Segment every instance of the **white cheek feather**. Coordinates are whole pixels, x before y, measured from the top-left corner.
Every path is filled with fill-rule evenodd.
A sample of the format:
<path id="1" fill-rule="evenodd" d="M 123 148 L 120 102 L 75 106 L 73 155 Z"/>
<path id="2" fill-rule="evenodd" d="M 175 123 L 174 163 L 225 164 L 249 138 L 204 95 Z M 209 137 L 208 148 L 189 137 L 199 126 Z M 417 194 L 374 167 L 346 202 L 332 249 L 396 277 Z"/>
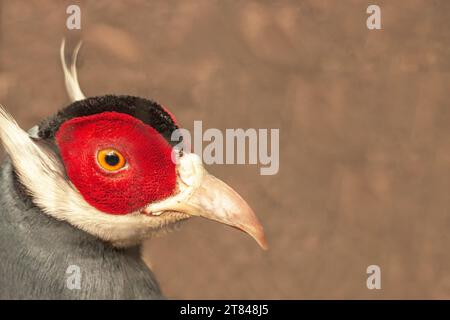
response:
<path id="1" fill-rule="evenodd" d="M 65 178 L 64 169 L 61 163 L 51 150 L 47 148 L 37 140 L 32 139 L 29 134 L 22 130 L 11 116 L 0 106 L 0 137 L 7 152 L 10 156 L 16 172 L 21 182 L 28 191 L 34 203 L 45 213 L 59 220 L 63 220 L 101 239 L 111 242 L 117 246 L 126 246 L 135 244 L 150 236 L 152 232 L 156 231 L 170 224 L 188 217 L 181 213 L 173 213 L 167 214 L 162 217 L 152 217 L 136 212 L 125 215 L 113 215 L 102 212 L 88 204 L 70 181 Z"/>

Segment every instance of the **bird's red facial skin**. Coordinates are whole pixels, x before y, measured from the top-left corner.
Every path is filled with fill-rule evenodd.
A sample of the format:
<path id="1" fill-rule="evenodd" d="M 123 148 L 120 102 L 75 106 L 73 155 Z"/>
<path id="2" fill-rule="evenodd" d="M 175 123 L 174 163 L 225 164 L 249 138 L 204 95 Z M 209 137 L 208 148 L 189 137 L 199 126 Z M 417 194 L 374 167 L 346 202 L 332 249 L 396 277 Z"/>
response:
<path id="1" fill-rule="evenodd" d="M 88 203 L 99 210 L 106 213 L 120 215 L 133 212 L 152 202 L 164 199 L 174 194 L 176 189 L 176 168 L 171 159 L 172 148 L 162 135 L 150 126 L 129 115 L 115 112 L 105 112 L 100 114 L 76 118 L 69 120 L 62 125 L 56 135 L 56 140 L 68 177 Z M 99 165 L 97 159 L 97 154 L 100 150 L 109 148 L 117 150 L 125 157 L 126 167 L 116 172 L 108 172 Z"/>

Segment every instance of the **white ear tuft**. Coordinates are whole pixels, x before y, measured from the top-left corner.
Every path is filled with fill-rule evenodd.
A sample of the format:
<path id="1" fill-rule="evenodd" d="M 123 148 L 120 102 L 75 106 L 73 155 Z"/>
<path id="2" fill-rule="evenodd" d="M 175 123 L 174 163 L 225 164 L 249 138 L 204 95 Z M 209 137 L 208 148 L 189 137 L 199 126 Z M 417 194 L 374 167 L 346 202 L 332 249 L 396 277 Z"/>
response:
<path id="1" fill-rule="evenodd" d="M 21 153 L 20 150 L 23 149 L 30 151 L 30 149 L 39 148 L 36 146 L 34 144 L 27 133 L 19 127 L 17 123 L 10 114 L 6 112 L 4 108 L 0 104 L 0 137 L 5 148 L 8 154 L 13 158 L 16 153 Z"/>
<path id="2" fill-rule="evenodd" d="M 85 99 L 85 96 L 81 90 L 78 82 L 76 66 L 77 58 L 79 50 L 83 42 L 80 41 L 73 52 L 70 67 L 70 69 L 67 65 L 65 57 L 65 39 L 63 39 L 61 45 L 60 51 L 60 55 L 63 71 L 64 73 L 66 89 L 68 93 L 69 97 L 72 102 Z"/>
<path id="3" fill-rule="evenodd" d="M 53 175 L 56 172 L 61 172 L 61 169 L 57 161 L 52 154 L 41 148 L 32 138 L 28 133 L 21 129 L 17 123 L 10 114 L 9 115 L 0 104 L 0 137 L 3 145 L 6 151 L 10 156 L 16 170 L 23 183 L 27 186 L 31 183 L 36 183 L 30 177 L 44 171 L 47 175 L 50 171 Z"/>

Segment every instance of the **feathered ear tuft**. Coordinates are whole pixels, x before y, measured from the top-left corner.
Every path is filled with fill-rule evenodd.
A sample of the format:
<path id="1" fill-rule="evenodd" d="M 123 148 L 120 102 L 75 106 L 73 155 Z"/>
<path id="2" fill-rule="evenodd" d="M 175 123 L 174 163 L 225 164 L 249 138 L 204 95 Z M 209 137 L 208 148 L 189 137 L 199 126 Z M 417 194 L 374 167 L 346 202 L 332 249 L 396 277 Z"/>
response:
<path id="1" fill-rule="evenodd" d="M 32 190 L 36 189 L 30 186 L 40 179 L 34 179 L 36 175 L 42 174 L 47 175 L 52 175 L 62 172 L 58 162 L 50 152 L 38 144 L 28 133 L 21 129 L 17 123 L 10 114 L 6 112 L 4 108 L 0 104 L 0 135 L 1 141 L 6 151 L 9 155 L 22 183 L 27 186 Z"/>
<path id="2" fill-rule="evenodd" d="M 29 135 L 23 130 L 19 126 L 12 116 L 0 105 L 0 137 L 3 144 L 7 153 L 12 157 L 14 162 L 14 155 L 18 153 L 22 153 L 21 149 L 25 150 L 22 152 L 28 152 L 39 147 L 35 146 Z"/>
<path id="3" fill-rule="evenodd" d="M 67 65 L 65 57 L 65 39 L 63 39 L 61 45 L 60 51 L 60 55 L 63 71 L 64 73 L 66 89 L 70 99 L 73 102 L 80 100 L 84 100 L 85 96 L 81 90 L 78 80 L 76 66 L 78 53 L 82 44 L 81 40 L 74 50 L 71 58 L 70 69 Z"/>

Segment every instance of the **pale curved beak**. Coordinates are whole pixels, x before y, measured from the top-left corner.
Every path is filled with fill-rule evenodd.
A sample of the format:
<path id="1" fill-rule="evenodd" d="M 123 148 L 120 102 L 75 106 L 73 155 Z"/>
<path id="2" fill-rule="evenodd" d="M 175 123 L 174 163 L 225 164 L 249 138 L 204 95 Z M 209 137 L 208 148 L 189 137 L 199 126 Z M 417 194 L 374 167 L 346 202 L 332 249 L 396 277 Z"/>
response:
<path id="1" fill-rule="evenodd" d="M 191 216 L 199 216 L 231 226 L 241 230 L 253 237 L 263 249 L 268 249 L 268 245 L 264 233 L 263 228 L 253 211 L 247 203 L 240 195 L 224 182 L 210 174 L 204 169 L 198 156 L 194 154 L 189 154 L 180 159 L 178 171 L 182 190 L 178 196 L 166 201 L 148 206 L 145 211 L 154 214 L 162 213 L 165 211 L 175 211 L 184 213 Z"/>
<path id="2" fill-rule="evenodd" d="M 227 184 L 210 174 L 205 174 L 201 185 L 196 189 L 190 198 L 186 201 L 185 213 L 190 215 L 199 216 L 219 222 L 223 223 L 241 230 L 252 236 L 263 249 L 268 249 L 267 243 L 262 226 L 253 211 L 242 197 Z"/>

